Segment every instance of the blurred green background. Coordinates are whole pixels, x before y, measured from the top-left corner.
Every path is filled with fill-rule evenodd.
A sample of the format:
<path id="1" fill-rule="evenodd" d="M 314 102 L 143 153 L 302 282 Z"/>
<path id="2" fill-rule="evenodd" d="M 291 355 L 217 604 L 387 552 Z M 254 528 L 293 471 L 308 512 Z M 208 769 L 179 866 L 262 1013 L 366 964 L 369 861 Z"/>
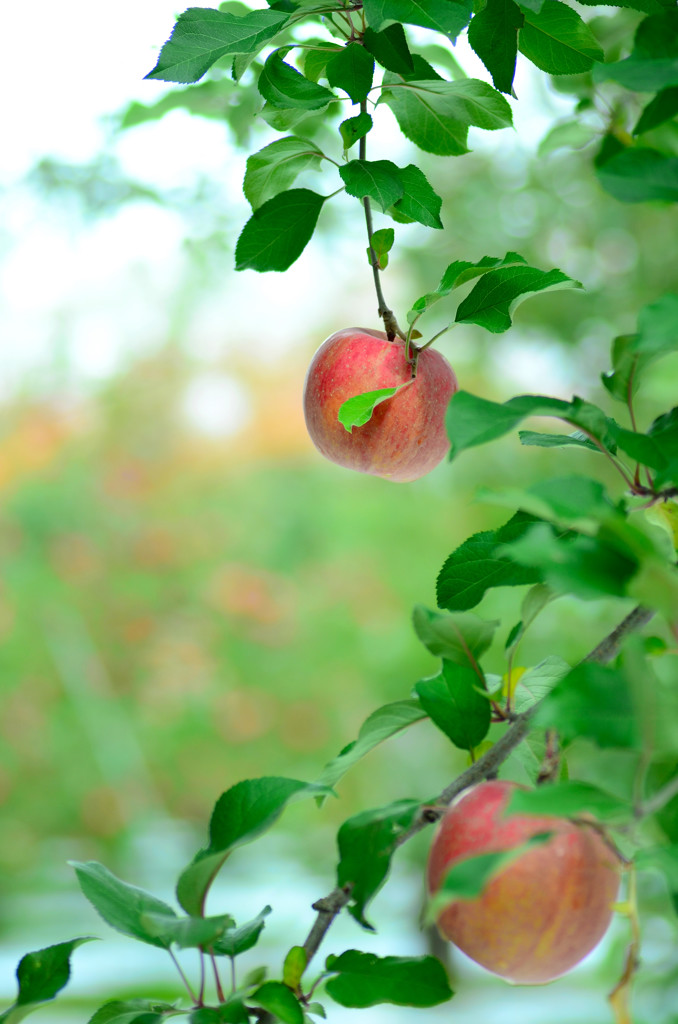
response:
<path id="1" fill-rule="evenodd" d="M 138 87 L 106 99 L 104 128 L 86 153 L 33 142 L 22 165 L 4 170 L 0 256 L 3 278 L 0 476 L 0 822 L 0 934 L 12 957 L 59 931 L 62 897 L 77 920 L 68 856 L 99 858 L 137 884 L 169 879 L 200 842 L 215 797 L 241 778 L 271 774 L 313 779 L 379 704 L 409 696 L 413 684 L 436 667 L 409 627 L 413 604 L 435 605 L 435 577 L 446 556 L 471 533 L 503 522 L 505 511 L 473 500 L 477 487 L 523 484 L 557 472 L 599 472 L 617 494 L 617 483 L 589 452 L 527 449 L 510 437 L 408 486 L 352 474 L 322 461 L 305 435 L 300 399 L 305 367 L 322 338 L 345 325 L 377 326 L 358 203 L 345 198 L 321 221 L 321 232 L 285 278 L 233 273 L 233 247 L 248 208 L 239 192 L 249 112 L 205 120 L 174 109 L 161 120 L 146 120 L 128 102 L 145 94 Z M 540 137 L 575 101 L 534 79 L 531 101 L 538 127 L 526 137 L 478 138 L 478 151 L 457 161 L 415 156 L 443 198 L 444 235 L 398 226 L 395 252 L 384 280 L 387 298 L 401 319 L 412 300 L 435 285 L 448 262 L 516 249 L 540 267 L 559 266 L 587 289 L 535 298 L 519 309 L 511 333 L 494 338 L 473 327 L 456 329 L 439 343 L 466 389 L 500 401 L 522 392 L 579 395 L 608 404 L 599 380 L 614 335 L 632 330 L 640 307 L 677 286 L 678 222 L 675 207 L 621 205 L 603 193 L 591 174 L 591 148 L 535 157 Z M 295 807 L 279 825 L 282 854 L 319 873 L 317 897 L 332 887 L 335 827 L 350 814 L 404 796 L 431 797 L 467 763 L 425 722 L 357 766 L 322 810 Z M 529 665 L 551 653 L 577 660 L 620 618 L 626 608 L 560 600 L 547 609 L 521 655 Z M 638 398 L 638 423 L 645 424 L 677 398 L 678 359 L 663 361 Z M 503 619 L 487 668 L 503 673 L 502 644 L 518 615 L 521 593 L 500 590 L 488 596 L 479 613 Z M 654 1021 L 664 1020 L 675 991 L 656 980 L 646 986 Z M 621 930 L 597 969 L 614 979 L 626 938 Z M 173 12 L 158 3 L 148 38 L 160 43 Z M 576 981 L 560 983 L 575 1001 L 561 1019 L 582 1017 Z M 657 974 L 675 927 L 660 923 Z M 426 843 L 414 844 L 402 858 L 420 864 Z M 586 1020 L 607 1020 L 602 994 Z M 500 1007 L 503 988 L 481 981 Z M 407 928 L 416 929 L 416 908 L 409 908 Z M 168 835 L 165 853 L 151 835 Z"/>

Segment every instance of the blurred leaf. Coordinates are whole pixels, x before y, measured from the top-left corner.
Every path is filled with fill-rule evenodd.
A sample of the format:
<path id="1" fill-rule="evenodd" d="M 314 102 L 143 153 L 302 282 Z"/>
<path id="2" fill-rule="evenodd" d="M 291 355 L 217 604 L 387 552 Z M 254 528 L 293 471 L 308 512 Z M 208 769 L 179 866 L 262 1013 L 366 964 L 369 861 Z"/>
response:
<path id="1" fill-rule="evenodd" d="M 172 82 L 185 83 L 198 81 L 213 64 L 222 57 L 231 54 L 255 54 L 280 31 L 289 18 L 287 14 L 270 10 L 253 11 L 242 17 L 208 8 L 193 7 L 180 14 L 169 40 L 163 45 L 156 65 L 146 78 Z"/>
<path id="2" fill-rule="evenodd" d="M 301 172 L 308 169 L 317 169 L 324 155 L 312 141 L 296 136 L 290 136 L 275 141 L 248 157 L 243 185 L 243 191 L 252 208 L 256 210 L 266 201 L 279 193 L 287 190 Z"/>
<path id="3" fill-rule="evenodd" d="M 594 77 L 599 81 L 611 79 L 628 89 L 643 92 L 652 92 L 672 86 L 678 85 L 678 13 L 676 9 L 649 16 L 641 22 L 636 33 L 634 48 L 630 56 L 621 61 L 604 64 L 597 68 Z"/>
<path id="4" fill-rule="evenodd" d="M 399 168 L 399 176 L 403 191 L 403 195 L 394 205 L 394 210 L 410 219 L 431 228 L 442 229 L 443 225 L 440 219 L 440 212 L 442 204 L 442 199 L 434 190 L 422 171 L 412 163 L 403 168 Z"/>
<path id="5" fill-rule="evenodd" d="M 341 404 L 338 413 L 338 420 L 350 434 L 354 427 L 359 427 L 370 421 L 376 407 L 383 402 L 393 397 L 397 392 L 411 384 L 412 380 L 400 385 L 392 387 L 379 389 L 354 396 Z"/>
<path id="6" fill-rule="evenodd" d="M 665 878 L 677 914 L 678 912 L 678 845 L 670 846 L 657 846 L 638 850 L 633 860 L 640 871 L 657 869 Z"/>
<path id="7" fill-rule="evenodd" d="M 403 27 L 399 22 L 395 22 L 378 33 L 368 26 L 365 30 L 363 36 L 363 44 L 367 51 L 373 55 L 382 67 L 394 73 L 407 75 L 414 71 L 414 61 L 410 52 Z"/>
<path id="8" fill-rule="evenodd" d="M 340 858 L 337 870 L 337 886 L 352 885 L 349 913 L 367 930 L 375 931 L 364 915 L 365 908 L 384 883 L 389 873 L 391 858 L 399 838 L 412 822 L 421 805 L 417 800 L 399 800 L 384 807 L 360 813 L 350 818 L 341 825 L 337 836 Z"/>
<path id="9" fill-rule="evenodd" d="M 282 982 L 270 981 L 262 985 L 251 994 L 249 1001 L 261 1006 L 284 1024 L 304 1024 L 304 1017 L 302 1007 L 293 992 Z"/>
<path id="10" fill-rule="evenodd" d="M 539 582 L 541 578 L 539 571 L 533 568 L 519 566 L 510 559 L 497 556 L 497 550 L 501 545 L 519 539 L 535 521 L 534 517 L 519 511 L 506 523 L 496 530 L 484 531 L 473 535 L 448 556 L 438 575 L 436 589 L 438 605 L 451 611 L 462 611 L 473 607 L 478 604 L 488 589 L 501 586 L 515 586 Z"/>
<path id="11" fill-rule="evenodd" d="M 89 1020 L 88 1024 L 155 1024 L 161 1022 L 163 1018 L 178 1013 L 176 1006 L 164 1003 L 157 1000 L 137 999 L 129 1000 L 115 1000 L 108 1002 L 99 1008 Z"/>
<path id="12" fill-rule="evenodd" d="M 416 605 L 413 611 L 413 625 L 418 638 L 432 654 L 463 666 L 474 666 L 477 660 L 490 646 L 499 621 L 482 619 L 473 613 L 463 612 L 446 615 L 428 609 L 421 605 Z"/>
<path id="13" fill-rule="evenodd" d="M 374 60 L 365 47 L 356 42 L 350 42 L 329 60 L 326 69 L 326 73 L 330 86 L 344 90 L 355 105 L 366 99 L 372 85 L 374 70 Z"/>
<path id="14" fill-rule="evenodd" d="M 391 1003 L 398 1005 L 424 1007 L 436 1005 L 447 1000 L 453 995 L 444 967 L 436 958 L 429 956 L 415 958 L 395 957 L 378 958 L 375 954 L 349 950 L 338 956 L 329 956 L 326 961 L 326 969 L 334 975 L 326 983 L 327 992 L 340 1005 L 348 1007 L 367 1007 L 382 1003 Z"/>
<path id="15" fill-rule="evenodd" d="M 557 783 L 541 785 L 532 790 L 515 789 L 503 813 L 508 816 L 514 814 L 552 815 L 565 818 L 576 817 L 586 812 L 601 820 L 614 819 L 618 820 L 631 819 L 633 810 L 628 803 L 588 783 L 579 781 L 565 781 Z"/>
<path id="16" fill-rule="evenodd" d="M 363 8 L 368 24 L 373 30 L 378 31 L 389 21 L 402 22 L 436 30 L 454 39 L 466 27 L 471 15 L 472 6 L 469 0 L 428 0 L 425 4 L 418 0 L 364 0 Z"/>
<path id="17" fill-rule="evenodd" d="M 236 270 L 252 269 L 261 272 L 286 270 L 301 254 L 313 234 L 325 198 L 308 189 L 293 189 L 274 196 L 256 210 L 243 229 L 236 246 Z"/>
<path id="18" fill-rule="evenodd" d="M 539 68 L 549 74 L 556 75 L 580 74 L 591 69 L 594 63 L 604 59 L 604 54 L 590 28 L 574 10 L 558 0 L 545 0 L 539 13 L 529 10 L 525 10 L 525 22 L 519 34 L 518 45 L 520 52 Z"/>
<path id="19" fill-rule="evenodd" d="M 601 748 L 614 747 L 636 747 L 639 741 L 638 728 L 633 704 L 626 676 L 619 670 L 591 662 L 583 662 L 564 676 L 544 698 L 533 720 L 535 725 L 546 728 L 553 727 L 557 729 L 563 742 L 567 744 L 579 737 L 591 739 Z"/>
<path id="20" fill-rule="evenodd" d="M 224 933 L 211 947 L 211 952 L 215 955 L 234 957 L 254 947 L 258 940 L 265 924 L 265 919 L 271 911 L 271 907 L 266 905 L 257 917 L 241 926 L 227 929 Z"/>
<path id="21" fill-rule="evenodd" d="M 536 520 L 548 520 L 564 526 L 576 526 L 583 531 L 589 532 L 599 523 L 605 522 L 617 511 L 603 484 L 591 478 L 576 474 L 537 481 L 526 489 L 510 488 L 497 492 L 483 488 L 478 491 L 479 500 L 512 507 L 518 506 L 524 513 L 534 516 Z"/>
<path id="22" fill-rule="evenodd" d="M 283 983 L 293 991 L 297 989 L 307 964 L 307 957 L 306 952 L 303 946 L 293 946 L 286 955 L 283 967 Z"/>
<path id="23" fill-rule="evenodd" d="M 576 431 L 570 434 L 553 434 L 530 431 L 519 431 L 519 437 L 521 444 L 528 446 L 534 446 L 550 448 L 554 447 L 577 446 L 602 454 L 599 447 L 580 431 Z M 608 449 L 614 452 L 615 448 Z"/>
<path id="24" fill-rule="evenodd" d="M 614 140 L 610 143 L 608 135 L 594 162 L 598 181 L 607 192 L 619 201 L 633 203 L 658 200 L 672 202 L 678 201 L 678 158 L 669 156 L 649 147 L 623 148 Z"/>
<path id="25" fill-rule="evenodd" d="M 633 129 L 633 135 L 639 135 L 651 130 L 671 119 L 678 113 L 678 86 L 673 86 L 662 90 L 646 105 Z"/>
<path id="26" fill-rule="evenodd" d="M 473 750 L 480 744 L 489 731 L 491 716 L 490 702 L 484 688 L 484 681 L 470 666 L 457 664 L 443 659 L 440 675 L 419 681 L 415 686 L 415 691 L 424 709 L 438 728 L 460 749 Z"/>
<path id="27" fill-rule="evenodd" d="M 373 119 L 366 111 L 345 120 L 340 123 L 339 128 L 345 151 L 350 148 L 370 131 L 373 125 Z"/>
<path id="28" fill-rule="evenodd" d="M 104 920 L 113 928 L 140 941 L 167 949 L 172 940 L 158 934 L 157 925 L 144 924 L 144 918 L 148 915 L 163 916 L 170 922 L 178 921 L 178 916 L 173 908 L 146 891 L 121 881 L 104 866 L 94 861 L 86 862 L 71 861 L 84 894 Z"/>
<path id="29" fill-rule="evenodd" d="M 243 1000 L 237 997 L 232 997 L 218 1007 L 202 1007 L 193 1011 L 189 1019 L 190 1024 L 248 1024 L 250 1017 Z"/>
<path id="30" fill-rule="evenodd" d="M 46 1002 L 51 1001 L 66 985 L 70 977 L 70 957 L 77 947 L 93 938 L 88 936 L 78 938 L 46 947 L 26 954 L 20 959 L 16 972 L 18 984 L 18 993 L 15 1003 L 0 1015 L 1 1024 L 18 1024 L 23 1018 Z"/>
<path id="31" fill-rule="evenodd" d="M 317 110 L 327 105 L 335 96 L 331 91 L 306 78 L 294 68 L 283 61 L 283 51 L 277 49 L 267 58 L 258 80 L 258 91 L 272 107 L 285 110 L 290 109 Z"/>
<path id="32" fill-rule="evenodd" d="M 384 212 L 404 194 L 398 167 L 390 161 L 386 160 L 370 161 L 358 159 L 353 159 L 339 169 L 339 173 L 344 183 L 348 194 L 360 199 L 368 197 L 378 203 Z"/>
<path id="33" fill-rule="evenodd" d="M 487 5 L 473 17 L 468 30 L 468 40 L 471 46 L 492 76 L 495 88 L 511 95 L 516 63 L 518 40 L 518 31 L 524 24 L 525 16 L 514 0 L 487 0 Z"/>
<path id="34" fill-rule="evenodd" d="M 385 705 L 374 712 L 365 720 L 359 732 L 358 739 L 343 749 L 340 754 L 326 765 L 316 784 L 322 787 L 333 787 L 353 765 L 381 742 L 427 716 L 417 700 L 404 700 Z"/>
<path id="35" fill-rule="evenodd" d="M 500 333 L 509 329 L 512 322 L 511 318 L 518 305 L 533 295 L 547 291 L 583 288 L 581 284 L 556 269 L 547 272 L 525 266 L 514 266 L 491 271 L 481 278 L 456 310 L 455 322 L 477 324 L 494 333 Z"/>
<path id="36" fill-rule="evenodd" d="M 446 416 L 447 431 L 452 444 L 450 458 L 454 458 L 465 449 L 494 440 L 507 434 L 526 418 L 533 415 L 558 417 L 571 425 L 581 429 L 604 444 L 608 434 L 608 422 L 604 412 L 596 406 L 577 397 L 570 402 L 538 395 L 520 395 L 501 404 L 483 399 L 463 391 L 458 391 L 451 397 Z"/>
<path id="37" fill-rule="evenodd" d="M 556 124 L 548 131 L 539 144 L 537 155 L 542 158 L 562 148 L 576 150 L 583 148 L 600 135 L 600 129 L 582 122 L 581 120 L 568 120 Z"/>
<path id="38" fill-rule="evenodd" d="M 287 805 L 295 799 L 327 795 L 330 790 L 325 786 L 277 777 L 266 777 L 237 783 L 221 796 L 214 807 L 209 828 L 209 846 L 198 853 L 190 865 L 182 872 L 177 885 L 177 896 L 182 907 L 190 914 L 201 915 L 208 890 L 230 852 L 238 847 L 255 839 L 273 825 Z"/>
<path id="39" fill-rule="evenodd" d="M 213 917 L 169 917 L 168 915 L 148 912 L 141 915 L 140 922 L 141 926 L 146 929 L 149 935 L 158 938 L 165 948 L 174 943 L 181 948 L 204 947 L 212 947 L 223 935 L 225 931 L 236 925 L 231 915 L 221 915 Z"/>

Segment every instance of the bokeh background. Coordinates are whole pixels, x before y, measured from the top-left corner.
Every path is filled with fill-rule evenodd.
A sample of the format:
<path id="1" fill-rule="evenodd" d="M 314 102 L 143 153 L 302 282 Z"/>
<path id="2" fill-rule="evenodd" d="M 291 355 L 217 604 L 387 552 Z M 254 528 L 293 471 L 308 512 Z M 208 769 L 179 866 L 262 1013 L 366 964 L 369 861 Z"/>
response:
<path id="1" fill-rule="evenodd" d="M 84 1021 L 104 997 L 127 994 L 176 997 L 180 989 L 156 950 L 139 950 L 101 925 L 80 895 L 67 859 L 100 859 L 128 880 L 170 898 L 173 878 L 201 842 L 214 799 L 239 779 L 268 774 L 314 779 L 379 704 L 409 696 L 413 683 L 436 668 L 409 628 L 414 603 L 435 604 L 435 577 L 446 555 L 472 532 L 502 523 L 505 512 L 475 499 L 477 487 L 527 483 L 546 474 L 601 470 L 593 454 L 523 449 L 513 436 L 405 487 L 359 476 L 323 462 L 306 437 L 299 399 L 306 366 L 317 345 L 332 331 L 354 324 L 378 327 L 359 204 L 345 197 L 324 212 L 316 238 L 286 275 L 233 272 L 233 249 L 249 210 L 240 190 L 246 155 L 275 137 L 224 81 L 209 94 L 142 81 L 172 26 L 177 7 L 168 0 L 121 1 L 107 11 L 80 0 L 58 6 L 41 1 L 3 13 L 8 40 L 31 37 L 31 50 L 11 45 L 2 62 L 0 209 L 0 998 L 12 1001 L 14 964 L 25 950 L 85 933 L 106 937 L 74 954 L 75 977 L 54 1008 L 40 1011 L 44 1022 Z M 554 149 L 541 140 L 576 104 L 577 79 L 549 84 L 523 66 L 517 79 L 516 132 L 470 133 L 475 152 L 457 160 L 414 155 L 444 198 L 444 234 L 398 225 L 396 249 L 383 281 L 388 301 L 402 320 L 413 299 L 434 286 L 448 262 L 516 249 L 538 266 L 559 268 L 584 283 L 586 291 L 538 297 L 521 307 L 506 337 L 461 326 L 439 342 L 466 389 L 500 401 L 530 390 L 608 403 L 599 381 L 613 336 L 633 330 L 640 307 L 677 286 L 678 224 L 675 208 L 621 205 L 601 191 L 591 170 L 592 149 Z M 405 796 L 430 797 L 466 762 L 423 723 L 352 770 L 323 808 L 294 806 L 268 838 L 234 857 L 215 905 L 243 921 L 270 902 L 275 910 L 262 951 L 276 973 L 285 940 L 302 941 L 312 917 L 309 904 L 333 886 L 336 826 L 352 813 Z M 407 1011 L 407 1019 L 505 1020 L 509 998 L 514 1020 L 608 1021 L 604 995 L 618 973 L 627 934 L 619 925 L 601 951 L 577 972 L 544 990 L 511 990 L 461 962 L 461 996 L 439 1011 Z M 352 946 L 388 953 L 421 952 L 429 941 L 418 929 L 425 838 L 400 852 L 395 880 L 374 903 L 377 937 L 364 936 L 351 921 L 340 925 L 324 953 Z M 585 654 L 625 610 L 561 600 L 548 608 L 523 653 L 530 665 L 552 652 L 573 660 Z M 661 891 L 648 886 L 647 969 L 639 985 L 642 1020 L 669 1021 L 677 1000 L 670 950 L 677 937 Z M 678 359 L 649 374 L 637 408 L 643 424 L 676 400 Z M 502 642 L 518 615 L 520 593 L 490 594 L 479 611 L 504 622 L 487 666 L 502 673 Z M 409 155 L 386 109 L 375 139 L 395 159 Z M 406 1020 L 404 1011 L 371 1009 L 372 1022 Z M 446 320 L 437 306 L 425 328 L 433 334 Z M 474 57 L 459 43 L 457 58 L 475 74 Z"/>

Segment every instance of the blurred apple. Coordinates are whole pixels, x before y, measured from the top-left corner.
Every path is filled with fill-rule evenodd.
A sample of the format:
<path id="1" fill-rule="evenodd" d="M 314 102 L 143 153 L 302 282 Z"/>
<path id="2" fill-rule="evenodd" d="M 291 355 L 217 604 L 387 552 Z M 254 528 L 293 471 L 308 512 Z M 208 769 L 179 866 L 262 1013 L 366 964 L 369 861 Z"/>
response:
<path id="1" fill-rule="evenodd" d="M 545 843 L 528 848 L 490 879 L 479 898 L 455 900 L 440 913 L 437 922 L 441 934 L 479 964 L 513 982 L 531 984 L 547 982 L 570 970 L 597 945 L 609 926 L 619 885 L 620 860 L 594 828 L 552 816 L 502 814 L 516 785 L 506 781 L 488 781 L 477 786 L 450 807 L 442 819 L 431 847 L 428 865 L 428 887 L 433 894 L 440 887 L 449 869 L 458 862 L 482 854 L 516 849 L 537 833 L 554 832 Z"/>
<path id="2" fill-rule="evenodd" d="M 399 339 L 389 342 L 385 333 L 361 328 L 348 328 L 331 335 L 318 349 L 310 364 L 304 387 L 304 411 L 308 432 L 314 444 L 326 458 L 342 466 L 399 482 L 413 481 L 431 471 L 444 457 L 449 449 L 444 420 L 448 401 L 458 386 L 454 372 L 445 358 L 433 349 L 425 349 L 418 355 L 416 377 L 412 381 L 412 368 L 406 357 L 406 344 Z M 368 392 L 410 383 L 392 397 L 376 406 L 369 421 L 349 432 L 338 419 L 339 408 L 350 398 Z"/>

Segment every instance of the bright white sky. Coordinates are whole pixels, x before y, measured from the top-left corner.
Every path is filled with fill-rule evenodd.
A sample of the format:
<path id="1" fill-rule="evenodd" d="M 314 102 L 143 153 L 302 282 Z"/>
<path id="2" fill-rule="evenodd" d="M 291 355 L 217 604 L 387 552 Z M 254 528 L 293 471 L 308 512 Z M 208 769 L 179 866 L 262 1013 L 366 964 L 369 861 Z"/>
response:
<path id="1" fill-rule="evenodd" d="M 134 203 L 84 229 L 64 223 L 63 215 L 50 216 L 15 185 L 43 155 L 83 163 L 97 155 L 106 137 L 106 117 L 124 108 L 132 99 L 151 104 L 173 86 L 144 80 L 183 5 L 175 0 L 118 0 L 110 6 L 88 0 L 34 0 L 29 4 L 12 4 L 3 11 L 4 52 L 0 68 L 0 88 L 5 99 L 0 116 L 0 218 L 0 397 L 19 385 L 28 372 L 33 384 L 53 390 L 56 361 L 83 380 L 98 379 L 112 371 L 127 354 L 161 344 L 171 328 L 174 297 L 187 267 L 181 249 L 185 226 L 178 215 L 150 204 Z M 365 227 L 356 223 L 330 254 L 313 252 L 313 245 L 286 275 L 246 273 L 225 276 L 223 294 L 195 314 L 186 329 L 197 356 L 209 361 L 222 357 L 237 338 L 268 359 L 294 347 L 312 351 L 335 321 L 345 327 L 347 294 L 351 295 L 350 323 L 374 324 L 376 317 L 370 279 L 362 266 L 357 286 L 356 242 Z M 224 126 L 176 111 L 161 120 L 128 131 L 116 145 L 116 153 L 130 176 L 165 188 L 189 182 L 197 172 L 216 174 L 229 184 L 234 212 L 243 224 L 250 212 L 240 192 L 245 156 L 230 149 Z M 524 99 L 514 106 L 522 140 L 538 141 L 554 115 Z M 253 333 L 251 309 L 262 309 L 262 299 L 275 324 L 275 330 Z M 518 137 L 513 133 L 474 133 L 480 145 L 514 145 Z M 463 41 L 457 52 L 472 75 L 489 76 Z M 518 78 L 517 93 L 527 98 L 534 90 Z M 392 133 L 390 114 L 379 130 Z M 192 397 L 192 417 L 203 399 Z"/>

